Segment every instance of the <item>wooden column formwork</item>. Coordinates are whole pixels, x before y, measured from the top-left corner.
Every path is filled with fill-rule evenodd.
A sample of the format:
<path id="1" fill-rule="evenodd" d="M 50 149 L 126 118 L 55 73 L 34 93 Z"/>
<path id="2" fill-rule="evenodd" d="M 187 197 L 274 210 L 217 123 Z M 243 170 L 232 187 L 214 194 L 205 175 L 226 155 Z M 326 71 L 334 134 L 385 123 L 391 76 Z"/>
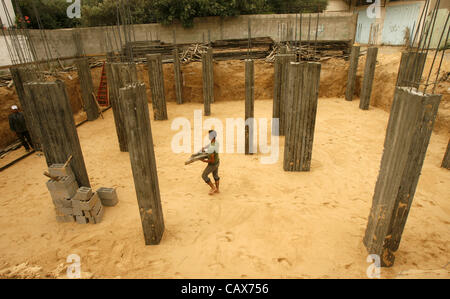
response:
<path id="1" fill-rule="evenodd" d="M 350 59 L 350 63 L 348 71 L 348 77 L 346 89 L 345 98 L 348 101 L 352 101 L 354 93 L 356 81 L 356 75 L 358 67 L 359 56 L 360 52 L 360 46 L 353 46 L 351 52 Z"/>
<path id="2" fill-rule="evenodd" d="M 450 140 L 449 140 L 446 152 L 443 159 L 441 166 L 443 168 L 450 169 Z"/>
<path id="3" fill-rule="evenodd" d="M 288 92 L 288 77 L 289 73 L 288 71 L 288 67 L 290 63 L 295 61 L 295 54 L 279 54 L 275 56 L 274 71 L 274 88 L 273 111 L 273 118 L 279 118 L 279 136 L 285 136 L 285 119 L 286 109 L 285 109 L 287 100 L 286 100 Z M 273 133 L 275 128 L 272 128 Z"/>
<path id="4" fill-rule="evenodd" d="M 418 88 L 423 72 L 425 66 L 426 58 L 426 53 L 415 52 L 413 49 L 409 51 L 403 51 L 401 57 L 397 79 L 396 86 L 401 87 L 413 87 Z"/>
<path id="5" fill-rule="evenodd" d="M 173 57 L 174 61 L 174 73 L 175 85 L 176 103 L 178 104 L 182 104 L 183 102 L 182 92 L 183 80 L 179 55 L 179 51 L 178 48 L 174 48 L 172 52 Z"/>
<path id="6" fill-rule="evenodd" d="M 88 60 L 88 58 L 81 58 L 75 60 L 75 64 L 77 68 L 78 75 L 80 83 L 83 105 L 83 107 L 86 112 L 87 117 L 88 121 L 96 120 L 99 116 L 99 108 L 95 98 L 93 82 Z"/>
<path id="7" fill-rule="evenodd" d="M 245 154 L 247 155 L 252 154 L 256 152 L 254 141 L 254 132 L 255 128 L 254 123 L 254 61 L 248 58 L 245 62 L 245 123 L 246 121 L 245 130 Z"/>
<path id="8" fill-rule="evenodd" d="M 165 97 L 164 78 L 163 68 L 162 63 L 162 54 L 149 54 L 146 55 L 148 67 L 148 71 L 151 91 L 152 95 L 152 103 L 154 120 L 166 120 L 168 119 L 166 103 Z"/>
<path id="9" fill-rule="evenodd" d="M 164 223 L 156 164 L 149 113 L 145 84 L 141 83 L 135 83 L 120 89 L 121 104 L 124 114 L 125 126 L 129 142 L 129 151 L 138 204 L 144 235 L 146 245 L 155 245 L 159 244 L 164 232 Z"/>
<path id="10" fill-rule="evenodd" d="M 361 90 L 360 103 L 359 107 L 363 110 L 367 110 L 369 109 L 373 83 L 375 72 L 377 57 L 378 51 L 378 47 L 369 47 L 367 51 L 365 67 L 364 74 L 363 82 Z"/>
<path id="11" fill-rule="evenodd" d="M 289 68 L 289 80 L 288 84 L 289 88 L 288 99 L 287 105 L 285 146 L 283 167 L 285 171 L 309 171 L 311 166 L 312 150 L 313 146 L 315 123 L 317 110 L 320 79 L 321 64 L 313 62 L 291 62 Z"/>
<path id="12" fill-rule="evenodd" d="M 11 67 L 10 71 L 15 87 L 18 97 L 21 108 L 22 108 L 28 131 L 32 140 L 34 150 L 42 150 L 41 141 L 40 142 L 41 136 L 40 128 L 36 120 L 35 111 L 31 109 L 31 103 L 33 100 L 32 98 L 28 98 L 24 90 L 24 84 L 32 81 L 36 81 L 38 77 L 36 72 L 27 68 L 21 67 Z"/>
<path id="13" fill-rule="evenodd" d="M 37 123 L 41 130 L 41 141 L 43 150 L 48 166 L 52 164 L 63 164 L 72 156 L 70 163 L 71 167 L 79 186 L 90 187 L 89 179 L 85 165 L 69 99 L 64 82 L 58 80 L 54 82 L 32 82 L 24 84 L 24 89 L 27 96 L 33 99 L 30 109 L 35 113 Z"/>
<path id="14" fill-rule="evenodd" d="M 212 49 L 208 48 L 207 52 L 202 54 L 202 69 L 203 89 L 204 111 L 205 116 L 209 116 L 211 113 L 210 104 L 214 102 L 214 87 L 213 64 L 213 56 Z"/>
<path id="15" fill-rule="evenodd" d="M 409 88 L 397 87 L 395 93 L 387 129 L 384 145 L 384 150 L 381 162 L 380 170 L 374 192 L 373 201 L 363 242 L 369 253 L 380 256 L 381 266 L 388 267 L 393 265 L 395 258 L 394 254 L 398 249 L 403 231 L 414 196 L 439 106 L 442 95 L 432 95 L 419 93 Z"/>
<path id="16" fill-rule="evenodd" d="M 137 71 L 135 63 L 111 63 L 107 62 L 106 66 L 108 85 L 108 91 L 110 102 L 113 112 L 116 129 L 116 133 L 117 133 L 120 151 L 124 152 L 128 152 L 128 147 L 126 131 L 124 127 L 124 119 L 123 113 L 119 104 L 120 100 L 119 95 L 119 89 L 127 85 L 132 83 L 137 82 Z"/>
<path id="17" fill-rule="evenodd" d="M 111 63 L 116 61 L 116 57 L 114 53 L 115 52 L 107 52 L 106 55 L 106 61 L 110 63 Z"/>

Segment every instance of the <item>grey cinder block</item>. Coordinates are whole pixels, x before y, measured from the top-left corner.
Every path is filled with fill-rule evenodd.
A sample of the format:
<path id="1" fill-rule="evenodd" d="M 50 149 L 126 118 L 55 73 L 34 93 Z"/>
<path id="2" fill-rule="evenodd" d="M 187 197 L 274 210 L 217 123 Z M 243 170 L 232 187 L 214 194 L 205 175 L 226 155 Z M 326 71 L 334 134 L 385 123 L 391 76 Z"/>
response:
<path id="1" fill-rule="evenodd" d="M 100 201 L 99 197 L 97 193 L 96 193 L 92 195 L 89 200 L 85 201 L 72 199 L 72 207 L 75 208 L 88 211 L 92 209 L 96 204 L 96 203 Z"/>
<path id="2" fill-rule="evenodd" d="M 66 198 L 57 196 L 55 196 L 51 191 L 52 201 L 55 207 L 62 208 L 70 208 L 72 207 L 72 203 L 70 198 Z"/>
<path id="3" fill-rule="evenodd" d="M 96 203 L 92 209 L 88 210 L 83 210 L 84 215 L 88 217 L 92 217 L 92 218 L 96 216 L 99 212 L 102 207 L 101 201 L 99 200 L 97 200 Z"/>
<path id="4" fill-rule="evenodd" d="M 84 216 L 83 210 L 78 206 L 72 208 L 73 212 L 73 215 L 76 216 Z"/>
<path id="5" fill-rule="evenodd" d="M 104 213 L 104 209 L 103 206 L 101 206 L 99 211 L 97 215 L 94 217 L 95 223 L 100 223 L 102 221 Z"/>
<path id="6" fill-rule="evenodd" d="M 86 224 L 88 223 L 88 219 L 84 216 L 75 216 L 76 220 L 77 223 L 80 224 Z"/>
<path id="7" fill-rule="evenodd" d="M 74 197 L 73 196 L 73 200 L 85 201 L 89 200 L 92 196 L 93 195 L 92 190 L 91 188 L 87 187 L 79 187 Z"/>
<path id="8" fill-rule="evenodd" d="M 115 188 L 111 188 L 101 187 L 96 191 L 102 203 L 102 205 L 107 206 L 115 206 L 118 202 L 118 198 L 117 193 Z"/>
<path id="9" fill-rule="evenodd" d="M 54 177 L 63 177 L 65 176 L 74 177 L 74 175 L 70 167 L 70 165 L 64 166 L 64 164 L 53 164 L 47 169 L 49 170 L 49 174 Z"/>
<path id="10" fill-rule="evenodd" d="M 59 181 L 54 180 L 50 180 L 46 183 L 47 187 L 50 192 L 55 194 L 55 196 L 60 197 L 67 198 L 71 198 L 76 194 L 78 187 L 78 185 L 74 177 L 66 176 L 65 177 L 61 177 Z"/>
<path id="11" fill-rule="evenodd" d="M 55 207 L 55 212 L 56 210 L 57 215 L 74 215 L 73 210 L 73 208 L 65 208 Z"/>

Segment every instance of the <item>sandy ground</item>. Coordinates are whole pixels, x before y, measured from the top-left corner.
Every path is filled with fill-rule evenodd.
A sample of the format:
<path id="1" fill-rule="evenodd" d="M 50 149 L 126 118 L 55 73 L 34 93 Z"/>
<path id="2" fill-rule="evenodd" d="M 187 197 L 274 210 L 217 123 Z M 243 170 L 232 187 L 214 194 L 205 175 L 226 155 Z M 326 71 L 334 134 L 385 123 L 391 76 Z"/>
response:
<path id="1" fill-rule="evenodd" d="M 358 107 L 359 101 L 347 102 L 342 99 L 332 98 L 319 100 L 311 173 L 287 173 L 282 170 L 282 158 L 275 165 L 262 165 L 259 160 L 263 155 L 221 154 L 221 193 L 213 196 L 207 195 L 208 187 L 200 179 L 204 164 L 200 162 L 184 166 L 189 154 L 172 154 L 170 143 L 175 132 L 169 128 L 174 117 L 186 117 L 193 121 L 193 109 L 203 109 L 201 104 L 189 103 L 178 106 L 168 103 L 169 121 L 152 122 L 160 188 L 166 228 L 161 245 L 145 247 L 128 154 L 119 152 L 111 110 L 105 113 L 105 119 L 85 124 L 78 129 L 87 169 L 94 189 L 103 186 L 117 187 L 120 202 L 117 206 L 106 209 L 103 221 L 98 225 L 56 224 L 52 202 L 45 186 L 46 179 L 42 174 L 45 167 L 45 159 L 34 155 L 0 173 L 0 276 L 65 277 L 66 257 L 77 253 L 81 258 L 81 268 L 85 277 L 108 278 L 366 278 L 367 254 L 362 242 L 382 153 L 388 113 L 378 108 L 362 111 Z M 420 180 L 394 267 L 381 270 L 381 277 L 395 277 L 450 278 L 450 187 L 450 171 L 439 168 L 448 140 L 448 135 L 433 133 Z M 243 117 L 244 101 L 225 101 L 212 104 L 212 118 Z M 272 103 L 269 99 L 255 102 L 255 117 L 271 117 Z M 282 157 L 284 140 L 280 139 L 280 153 Z"/>

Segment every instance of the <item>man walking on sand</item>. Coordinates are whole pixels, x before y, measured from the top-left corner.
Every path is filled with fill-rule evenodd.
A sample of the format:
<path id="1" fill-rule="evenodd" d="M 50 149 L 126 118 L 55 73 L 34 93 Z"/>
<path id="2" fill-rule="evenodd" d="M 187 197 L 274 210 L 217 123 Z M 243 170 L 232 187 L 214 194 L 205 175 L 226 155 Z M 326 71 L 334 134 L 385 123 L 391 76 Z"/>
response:
<path id="1" fill-rule="evenodd" d="M 219 155 L 219 145 L 216 141 L 217 132 L 213 130 L 209 130 L 209 138 L 211 142 L 210 144 L 201 150 L 208 153 L 208 157 L 201 161 L 209 163 L 203 172 L 202 177 L 205 182 L 212 188 L 209 192 L 209 195 L 213 195 L 215 193 L 219 193 L 219 183 L 220 179 L 218 175 L 218 169 L 220 164 Z M 215 181 L 215 186 L 211 181 L 209 177 L 208 177 L 211 172 Z"/>
<path id="2" fill-rule="evenodd" d="M 25 119 L 22 112 L 19 112 L 18 107 L 14 104 L 11 108 L 12 112 L 9 116 L 9 121 L 10 129 L 15 132 L 27 152 L 31 152 L 30 151 L 32 147 L 32 143 L 30 135 L 26 126 Z"/>

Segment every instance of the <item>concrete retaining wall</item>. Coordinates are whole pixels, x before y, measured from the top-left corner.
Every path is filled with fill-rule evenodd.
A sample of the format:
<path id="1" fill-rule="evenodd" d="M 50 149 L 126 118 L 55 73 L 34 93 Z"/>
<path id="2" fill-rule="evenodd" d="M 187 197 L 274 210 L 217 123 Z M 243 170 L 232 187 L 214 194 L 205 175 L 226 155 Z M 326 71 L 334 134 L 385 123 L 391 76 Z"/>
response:
<path id="1" fill-rule="evenodd" d="M 242 39 L 247 38 L 248 26 L 248 20 L 251 19 L 252 37 L 270 37 L 277 41 L 286 39 L 289 32 L 293 33 L 289 39 L 294 39 L 296 19 L 295 14 L 282 14 L 278 15 L 252 15 L 222 18 L 218 17 L 195 18 L 194 27 L 186 29 L 179 24 L 165 26 L 158 24 L 143 24 L 134 26 L 135 37 L 136 41 L 141 41 L 153 39 L 172 44 L 175 38 L 177 44 L 202 42 L 210 37 L 212 41 L 228 39 Z M 112 33 L 112 27 L 91 27 L 87 28 L 49 30 L 45 31 L 50 44 L 53 58 L 60 57 L 70 57 L 75 55 L 76 50 L 72 36 L 73 30 L 79 30 L 80 32 L 86 54 L 98 54 L 105 53 L 107 49 L 106 32 Z M 326 12 L 319 15 L 319 23 L 317 35 L 318 40 L 328 40 L 332 41 L 341 40 L 352 41 L 355 33 L 357 19 L 356 14 L 345 12 Z M 39 30 L 31 30 L 31 37 L 35 44 L 39 58 L 46 58 L 44 48 L 40 38 Z M 308 33 L 308 14 L 303 14 L 302 39 L 305 40 Z M 312 14 L 310 36 L 312 41 L 315 37 L 317 14 Z M 111 38 L 114 45 L 115 40 Z"/>

